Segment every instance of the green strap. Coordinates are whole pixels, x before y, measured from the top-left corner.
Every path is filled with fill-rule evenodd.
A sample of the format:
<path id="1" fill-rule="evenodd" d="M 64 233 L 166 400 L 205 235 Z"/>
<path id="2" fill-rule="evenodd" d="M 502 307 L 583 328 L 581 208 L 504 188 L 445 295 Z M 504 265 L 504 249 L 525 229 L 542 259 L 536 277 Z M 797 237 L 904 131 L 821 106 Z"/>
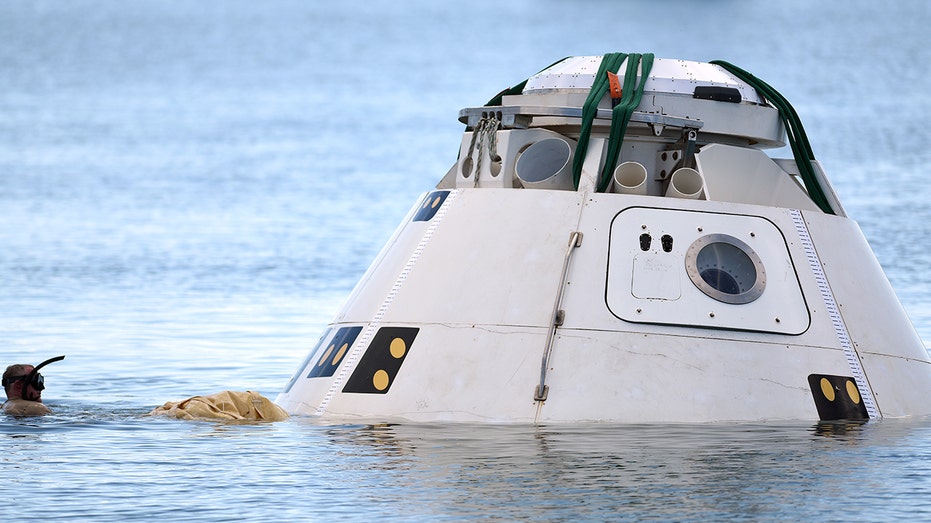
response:
<path id="1" fill-rule="evenodd" d="M 598 105 L 608 90 L 609 82 L 607 72 L 616 73 L 628 55 L 624 53 L 608 53 L 603 56 L 599 69 L 595 76 L 591 89 L 582 109 L 582 116 L 581 129 L 573 162 L 573 177 L 574 187 L 578 189 L 581 177 L 581 171 L 587 151 L 593 121 L 597 113 Z"/>
<path id="2" fill-rule="evenodd" d="M 654 57 L 652 53 L 641 54 L 633 53 L 628 56 L 621 101 L 612 109 L 612 123 L 608 140 L 609 144 L 604 166 L 597 184 L 597 192 L 605 192 L 611 181 L 613 168 L 618 159 L 629 122 L 632 115 L 641 102 L 645 84 L 653 65 Z M 637 82 L 638 69 L 641 68 L 639 85 Z"/>
<path id="3" fill-rule="evenodd" d="M 768 84 L 742 69 L 725 61 L 716 60 L 709 63 L 718 65 L 753 87 L 757 90 L 776 107 L 786 131 L 788 139 L 790 145 L 803 182 L 813 202 L 824 212 L 828 214 L 836 214 L 832 208 L 816 176 L 812 163 L 815 159 L 812 149 L 800 120 L 795 110 L 783 96 Z"/>
<path id="4" fill-rule="evenodd" d="M 485 106 L 501 106 L 503 97 L 510 95 L 521 94 L 529 79 L 528 78 L 512 87 L 507 88 L 501 91 L 485 104 Z"/>

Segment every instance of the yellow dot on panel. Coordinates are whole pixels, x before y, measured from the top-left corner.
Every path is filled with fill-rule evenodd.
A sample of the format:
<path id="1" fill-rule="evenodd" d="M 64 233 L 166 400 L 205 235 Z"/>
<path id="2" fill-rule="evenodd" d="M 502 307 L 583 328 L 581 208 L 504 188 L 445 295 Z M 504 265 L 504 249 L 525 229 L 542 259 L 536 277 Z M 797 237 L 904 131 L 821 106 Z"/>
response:
<path id="1" fill-rule="evenodd" d="M 823 394 L 828 401 L 835 401 L 835 392 L 833 386 L 827 378 L 822 378 L 820 381 L 821 389 Z"/>
<path id="2" fill-rule="evenodd" d="M 323 365 L 328 359 L 330 355 L 335 347 L 335 345 L 330 345 L 327 349 L 323 356 L 319 360 L 317 365 L 318 367 Z"/>
<path id="3" fill-rule="evenodd" d="M 422 209 L 428 208 L 427 207 L 430 203 L 430 199 L 428 198 L 426 198 L 423 205 L 422 204 Z"/>
<path id="4" fill-rule="evenodd" d="M 391 342 L 389 347 L 390 353 L 394 358 L 399 359 L 405 355 L 407 347 L 403 339 L 399 338 L 394 338 Z"/>
<path id="5" fill-rule="evenodd" d="M 853 380 L 847 380 L 846 385 L 847 392 L 854 404 L 859 404 L 861 399 L 859 392 L 856 385 Z"/>
<path id="6" fill-rule="evenodd" d="M 340 348 L 336 355 L 334 356 L 333 361 L 333 365 L 335 365 L 339 363 L 346 352 L 348 348 L 348 344 L 344 343 Z"/>
<path id="7" fill-rule="evenodd" d="M 431 208 L 436 208 L 440 201 L 440 197 L 438 195 L 434 200 L 431 206 Z"/>
<path id="8" fill-rule="evenodd" d="M 388 387 L 390 379 L 388 373 L 384 370 L 379 370 L 374 373 L 373 379 L 373 385 L 377 390 L 382 391 Z"/>

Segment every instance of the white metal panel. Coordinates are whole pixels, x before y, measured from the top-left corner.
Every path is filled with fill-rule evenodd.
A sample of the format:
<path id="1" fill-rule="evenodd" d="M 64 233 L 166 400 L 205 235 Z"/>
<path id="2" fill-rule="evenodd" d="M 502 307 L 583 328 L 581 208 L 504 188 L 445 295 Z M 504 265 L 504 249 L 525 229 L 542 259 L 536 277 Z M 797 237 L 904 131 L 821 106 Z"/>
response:
<path id="1" fill-rule="evenodd" d="M 790 334 L 800 334 L 808 328 L 810 318 L 783 235 L 773 223 L 761 217 L 648 208 L 632 208 L 619 213 L 612 223 L 609 251 L 607 288 L 607 305 L 618 318 L 633 322 L 699 326 Z M 704 293 L 686 276 L 686 251 L 693 243 L 703 237 L 717 234 L 732 236 L 747 244 L 759 257 L 765 270 L 765 287 L 761 296 L 752 302 L 740 304 L 724 303 Z M 666 260 L 665 264 L 679 269 L 666 277 L 678 277 L 683 280 L 681 298 L 663 299 L 659 297 L 639 297 L 634 288 L 636 278 L 655 278 L 655 272 L 640 271 L 632 259 L 643 254 L 639 238 L 641 234 L 650 234 L 654 240 L 649 252 L 658 258 Z M 665 253 L 659 245 L 662 234 L 673 238 L 673 250 Z"/>
<path id="2" fill-rule="evenodd" d="M 821 213 L 802 212 L 834 296 L 840 308 L 850 335 L 861 353 L 868 352 L 925 361 L 929 361 L 928 353 L 893 290 L 861 231 L 855 221 Z"/>
<path id="3" fill-rule="evenodd" d="M 557 291 L 562 283 L 558 281 L 569 234 L 575 230 L 581 206 L 582 194 L 568 191 L 484 189 L 462 192 L 448 212 L 433 238 L 424 248 L 416 265 L 399 291 L 384 321 L 427 323 L 548 326 Z"/>
<path id="4" fill-rule="evenodd" d="M 716 86 L 733 88 L 739 91 L 743 101 L 759 104 L 761 101 L 755 89 L 735 77 L 719 66 L 707 63 L 673 59 L 656 58 L 644 88 L 645 93 L 658 93 L 681 94 L 691 96 L 697 86 Z M 602 56 L 582 56 L 569 58 L 530 77 L 523 91 L 525 95 L 558 91 L 588 91 L 591 87 L 602 60 Z M 626 69 L 626 60 L 621 66 L 617 76 L 623 80 Z"/>
<path id="5" fill-rule="evenodd" d="M 544 92 L 556 90 L 565 91 L 587 91 L 591 88 L 595 76 L 601 64 L 602 56 L 579 56 L 577 57 L 570 57 L 530 77 L 524 89 L 524 93 L 540 91 Z"/>
<path id="6" fill-rule="evenodd" d="M 533 422 L 537 407 L 533 399 L 533 388 L 539 376 L 539 363 L 547 330 L 513 327 L 422 325 L 410 353 L 388 394 L 360 394 L 348 393 L 336 395 L 327 407 L 327 414 L 329 418 L 429 421 L 441 420 L 471 422 Z"/>
<path id="7" fill-rule="evenodd" d="M 648 334 L 620 336 L 605 332 L 562 329 L 553 353 L 552 368 L 548 378 L 549 396 L 538 417 L 538 422 L 567 422 L 605 420 L 624 422 L 688 422 L 817 419 L 817 414 L 806 379 L 813 368 L 841 373 L 847 368 L 836 350 L 789 346 L 777 343 L 731 341 L 701 336 L 698 330 L 678 336 Z"/>
<path id="8" fill-rule="evenodd" d="M 780 147 L 785 145 L 785 132 L 778 112 L 775 108 L 765 105 L 752 105 L 694 99 L 690 96 L 659 93 L 652 96 L 645 96 L 636 110 L 644 112 L 653 112 L 666 115 L 673 115 L 702 122 L 698 138 L 700 144 L 736 137 L 755 147 Z"/>
<path id="9" fill-rule="evenodd" d="M 740 92 L 742 101 L 756 103 L 761 103 L 758 93 L 751 87 L 717 65 L 708 63 L 673 59 L 656 59 L 650 73 L 650 77 L 645 86 L 645 91 L 678 94 L 693 95 L 696 86 L 716 86 L 736 89 Z"/>
<path id="10" fill-rule="evenodd" d="M 680 259 L 651 250 L 651 251 L 638 253 L 633 256 L 633 268 L 631 276 L 631 294 L 638 299 L 653 300 L 678 300 L 682 295 L 683 276 L 685 276 Z"/>
<path id="11" fill-rule="evenodd" d="M 863 372 L 871 387 L 879 408 L 884 416 L 895 416 L 924 414 L 931 411 L 931 366 L 926 348 L 912 325 L 857 224 L 849 219 L 817 213 L 803 213 L 807 225 L 847 333 L 860 360 Z"/>
<path id="12" fill-rule="evenodd" d="M 718 144 L 706 145 L 694 158 L 706 182 L 706 195 L 708 200 L 736 202 L 815 211 L 819 209 L 791 175 L 780 168 L 776 162 L 762 151 Z"/>
<path id="13" fill-rule="evenodd" d="M 416 201 L 388 241 L 360 279 L 335 317 L 334 323 L 362 323 L 370 320 L 396 280 L 398 275 L 429 227 L 429 222 L 419 221 L 415 223 L 412 219 L 430 193 L 424 193 Z"/>
<path id="14" fill-rule="evenodd" d="M 931 395 L 931 388 L 928 384 L 931 373 L 931 364 L 924 360 L 893 357 L 864 352 L 860 356 L 864 370 L 872 388 L 875 398 L 884 418 L 891 418 L 913 416 L 925 416 L 931 413 L 931 404 L 928 400 Z"/>

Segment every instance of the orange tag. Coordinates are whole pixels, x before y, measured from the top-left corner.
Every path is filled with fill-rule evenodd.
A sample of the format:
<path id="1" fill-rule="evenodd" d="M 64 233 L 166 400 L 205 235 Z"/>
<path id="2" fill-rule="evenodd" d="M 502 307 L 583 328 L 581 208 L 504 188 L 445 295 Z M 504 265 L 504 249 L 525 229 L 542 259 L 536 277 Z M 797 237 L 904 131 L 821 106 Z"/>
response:
<path id="1" fill-rule="evenodd" d="M 618 99 L 622 98 L 622 90 L 620 82 L 617 75 L 607 70 L 607 74 L 609 82 L 609 89 L 610 95 L 612 99 Z"/>

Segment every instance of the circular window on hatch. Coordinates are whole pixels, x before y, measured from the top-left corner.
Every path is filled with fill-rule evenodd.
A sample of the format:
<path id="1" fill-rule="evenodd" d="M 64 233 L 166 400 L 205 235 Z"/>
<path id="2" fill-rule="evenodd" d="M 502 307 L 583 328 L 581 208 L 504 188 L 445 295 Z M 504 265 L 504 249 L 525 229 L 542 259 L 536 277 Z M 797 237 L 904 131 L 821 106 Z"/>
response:
<path id="1" fill-rule="evenodd" d="M 733 304 L 745 304 L 756 300 L 763 292 L 765 285 L 765 271 L 761 260 L 749 245 L 734 237 L 722 234 L 711 234 L 697 239 L 687 250 L 685 261 L 688 274 L 692 282 L 706 295 L 721 302 Z"/>

